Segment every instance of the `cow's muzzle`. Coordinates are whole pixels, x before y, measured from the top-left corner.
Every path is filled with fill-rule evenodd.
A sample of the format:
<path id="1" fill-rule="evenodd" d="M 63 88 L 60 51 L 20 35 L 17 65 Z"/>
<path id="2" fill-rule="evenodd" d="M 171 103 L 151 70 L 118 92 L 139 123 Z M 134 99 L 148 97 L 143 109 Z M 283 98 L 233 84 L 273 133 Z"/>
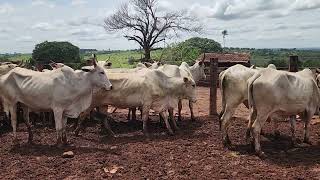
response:
<path id="1" fill-rule="evenodd" d="M 113 86 L 111 85 L 107 86 L 104 88 L 107 90 L 112 90 L 113 88 Z"/>

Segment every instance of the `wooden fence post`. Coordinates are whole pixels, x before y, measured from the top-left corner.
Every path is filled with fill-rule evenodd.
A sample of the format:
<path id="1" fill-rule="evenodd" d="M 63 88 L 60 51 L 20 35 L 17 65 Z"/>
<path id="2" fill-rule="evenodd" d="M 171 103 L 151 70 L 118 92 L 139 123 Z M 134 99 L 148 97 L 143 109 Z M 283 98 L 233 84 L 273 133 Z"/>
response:
<path id="1" fill-rule="evenodd" d="M 216 58 L 211 58 L 210 61 L 210 103 L 209 107 L 210 111 L 210 116 L 217 115 L 217 92 L 218 74 L 218 59 Z"/>
<path id="2" fill-rule="evenodd" d="M 298 65 L 298 58 L 299 60 L 298 56 L 294 55 L 295 56 L 290 56 L 289 59 L 289 72 L 297 72 L 299 68 Z"/>

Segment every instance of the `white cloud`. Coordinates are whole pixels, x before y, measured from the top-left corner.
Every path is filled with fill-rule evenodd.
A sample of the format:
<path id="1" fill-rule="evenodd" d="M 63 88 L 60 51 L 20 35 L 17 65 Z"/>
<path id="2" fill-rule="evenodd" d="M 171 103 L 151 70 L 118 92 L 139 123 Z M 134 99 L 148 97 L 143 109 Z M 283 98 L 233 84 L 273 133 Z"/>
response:
<path id="1" fill-rule="evenodd" d="M 55 7 L 55 3 L 51 2 L 53 1 L 45 0 L 32 0 L 32 1 L 31 5 L 34 6 L 46 6 L 44 7 L 54 8 Z"/>
<path id="2" fill-rule="evenodd" d="M 166 0 L 162 0 L 158 2 L 158 10 L 161 11 L 173 10 L 174 9 L 174 5 L 170 2 Z"/>
<path id="3" fill-rule="evenodd" d="M 14 11 L 14 7 L 10 4 L 8 3 L 3 3 L 5 4 L 0 4 L 0 14 L 8 14 Z"/>
<path id="4" fill-rule="evenodd" d="M 289 15 L 292 11 L 299 10 L 301 11 L 311 9 L 315 9 L 320 8 L 320 0 L 259 0 L 217 0 L 212 6 L 204 5 L 197 3 L 195 3 L 189 8 L 190 12 L 201 17 L 209 17 L 223 20 L 227 20 L 248 18 L 256 16 L 263 14 L 268 14 L 267 17 L 275 18 L 279 17 L 283 17 Z"/>
<path id="5" fill-rule="evenodd" d="M 290 8 L 296 10 L 302 10 L 315 9 L 320 8 L 320 0 L 294 0 L 296 1 L 292 4 Z"/>
<path id="6" fill-rule="evenodd" d="M 69 31 L 69 35 L 76 36 L 88 36 L 94 33 L 95 31 L 93 29 L 85 28 L 76 28 L 78 29 L 73 29 Z"/>
<path id="7" fill-rule="evenodd" d="M 35 29 L 37 29 L 43 31 L 47 31 L 54 30 L 55 28 L 54 26 L 46 22 L 41 22 L 36 24 L 35 24 L 30 28 Z"/>
<path id="8" fill-rule="evenodd" d="M 7 33 L 11 31 L 12 29 L 8 27 L 0 27 L 0 33 Z"/>
<path id="9" fill-rule="evenodd" d="M 33 38 L 30 36 L 20 36 L 20 37 L 16 39 L 16 41 L 21 42 L 33 42 Z"/>
<path id="10" fill-rule="evenodd" d="M 97 35 L 91 34 L 91 36 L 81 37 L 78 39 L 81 41 L 96 41 L 105 40 L 111 38 L 105 33 L 101 34 L 99 34 Z"/>
<path id="11" fill-rule="evenodd" d="M 71 0 L 71 5 L 75 6 L 79 6 L 84 5 L 88 3 L 86 0 Z"/>
<path id="12" fill-rule="evenodd" d="M 104 17 L 102 16 L 86 16 L 82 17 L 78 17 L 73 19 L 70 19 L 64 22 L 69 26 L 74 26 L 74 27 L 86 25 L 100 26 L 104 26 L 103 25 L 104 20 L 103 22 Z"/>

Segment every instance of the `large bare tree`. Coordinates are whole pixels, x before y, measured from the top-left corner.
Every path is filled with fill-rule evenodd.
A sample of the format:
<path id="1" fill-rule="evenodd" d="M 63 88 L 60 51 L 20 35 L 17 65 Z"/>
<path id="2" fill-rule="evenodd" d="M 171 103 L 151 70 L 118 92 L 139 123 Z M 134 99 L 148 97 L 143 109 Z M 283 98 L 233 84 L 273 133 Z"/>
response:
<path id="1" fill-rule="evenodd" d="M 119 31 L 123 31 L 124 37 L 131 41 L 135 41 L 141 46 L 144 51 L 144 61 L 150 61 L 150 53 L 155 44 L 165 40 L 166 37 L 172 37 L 172 35 L 176 36 L 180 32 L 184 31 L 189 32 L 201 32 L 202 26 L 196 18 L 187 15 L 186 11 L 175 11 L 169 12 L 159 11 L 158 8 L 157 0 L 130 0 L 129 3 L 123 4 L 116 12 L 105 19 L 104 24 L 105 29 L 110 32 Z"/>

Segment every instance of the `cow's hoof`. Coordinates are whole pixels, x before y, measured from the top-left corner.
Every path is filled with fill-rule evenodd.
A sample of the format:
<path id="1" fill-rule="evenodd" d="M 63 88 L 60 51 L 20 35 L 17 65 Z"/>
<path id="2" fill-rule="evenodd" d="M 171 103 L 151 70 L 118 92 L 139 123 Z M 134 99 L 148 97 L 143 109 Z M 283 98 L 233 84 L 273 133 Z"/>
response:
<path id="1" fill-rule="evenodd" d="M 79 137 L 77 136 L 79 136 L 80 130 L 78 129 L 77 128 L 74 132 L 75 136 Z"/>
<path id="2" fill-rule="evenodd" d="M 256 155 L 261 159 L 266 159 L 267 157 L 267 156 L 263 151 L 260 151 L 256 152 Z"/>
<path id="3" fill-rule="evenodd" d="M 191 121 L 194 122 L 197 120 L 195 117 L 191 117 Z"/>
<path id="4" fill-rule="evenodd" d="M 59 149 L 64 147 L 64 146 L 61 142 L 57 142 L 56 145 L 57 149 L 58 147 Z"/>
<path id="5" fill-rule="evenodd" d="M 150 138 L 150 134 L 151 133 L 147 132 L 144 131 L 143 133 L 146 138 Z"/>
<path id="6" fill-rule="evenodd" d="M 32 139 L 30 140 L 29 138 L 28 143 L 30 145 L 34 145 L 34 143 Z"/>
<path id="7" fill-rule="evenodd" d="M 178 117 L 177 121 L 180 122 L 182 121 L 182 118 L 180 117 Z"/>
<path id="8" fill-rule="evenodd" d="M 174 131 L 180 131 L 181 129 L 177 126 L 173 128 L 176 130 Z"/>
<path id="9" fill-rule="evenodd" d="M 227 148 L 231 147 L 231 142 L 229 138 L 227 137 L 223 139 L 223 144 L 225 148 Z"/>
<path id="10" fill-rule="evenodd" d="M 167 133 L 169 136 L 174 136 L 174 132 L 172 130 L 168 130 Z"/>
<path id="11" fill-rule="evenodd" d="M 295 148 L 298 147 L 298 144 L 296 140 L 291 140 L 291 147 Z"/>
<path id="12" fill-rule="evenodd" d="M 19 140 L 17 139 L 13 139 L 12 143 L 13 145 L 14 146 L 19 146 Z"/>
<path id="13" fill-rule="evenodd" d="M 274 139 L 278 140 L 279 138 L 280 140 L 280 132 L 279 131 L 275 131 L 274 134 Z"/>
<path id="14" fill-rule="evenodd" d="M 307 144 L 312 145 L 312 142 L 308 139 L 304 139 L 304 141 L 303 142 Z"/>
<path id="15" fill-rule="evenodd" d="M 246 142 L 250 142 L 251 138 L 251 131 L 248 129 L 247 129 L 245 137 L 246 141 Z"/>

